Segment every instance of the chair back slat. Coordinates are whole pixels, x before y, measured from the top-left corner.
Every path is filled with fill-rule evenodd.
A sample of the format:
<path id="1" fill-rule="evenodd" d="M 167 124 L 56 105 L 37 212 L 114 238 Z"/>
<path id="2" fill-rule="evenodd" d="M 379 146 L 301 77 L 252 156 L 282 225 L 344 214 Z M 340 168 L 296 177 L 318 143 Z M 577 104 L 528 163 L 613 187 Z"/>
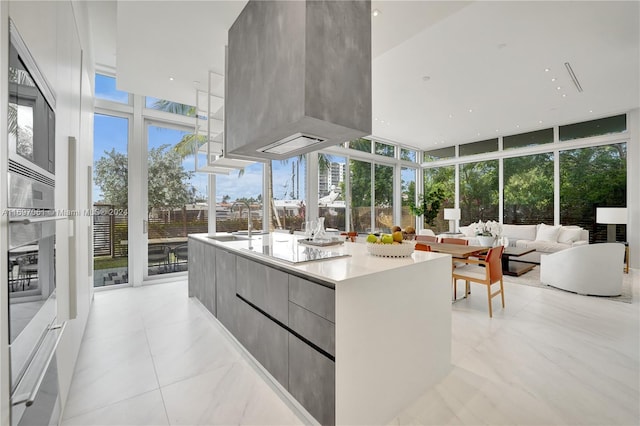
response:
<path id="1" fill-rule="evenodd" d="M 415 245 L 415 249 L 417 250 L 426 251 L 431 251 L 431 247 L 430 246 L 425 244 L 418 243 Z"/>
<path id="2" fill-rule="evenodd" d="M 415 239 L 416 241 L 427 242 L 436 242 L 438 241 L 438 237 L 437 236 L 421 235 L 416 235 Z"/>
<path id="3" fill-rule="evenodd" d="M 458 238 L 442 238 L 441 241 L 443 243 L 449 244 L 468 245 L 469 243 L 469 241 L 464 239 Z"/>

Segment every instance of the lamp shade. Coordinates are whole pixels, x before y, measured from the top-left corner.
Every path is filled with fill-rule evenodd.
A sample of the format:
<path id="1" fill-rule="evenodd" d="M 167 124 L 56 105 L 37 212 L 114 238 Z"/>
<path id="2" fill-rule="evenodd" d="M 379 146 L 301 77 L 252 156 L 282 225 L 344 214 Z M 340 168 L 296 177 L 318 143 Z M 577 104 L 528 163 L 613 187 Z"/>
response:
<path id="1" fill-rule="evenodd" d="M 458 208 L 445 208 L 444 211 L 444 219 L 447 220 L 459 220 L 461 217 L 461 210 Z"/>
<path id="2" fill-rule="evenodd" d="M 606 207 L 604 208 L 596 208 L 596 223 L 605 224 L 627 224 L 627 208 L 618 208 Z"/>

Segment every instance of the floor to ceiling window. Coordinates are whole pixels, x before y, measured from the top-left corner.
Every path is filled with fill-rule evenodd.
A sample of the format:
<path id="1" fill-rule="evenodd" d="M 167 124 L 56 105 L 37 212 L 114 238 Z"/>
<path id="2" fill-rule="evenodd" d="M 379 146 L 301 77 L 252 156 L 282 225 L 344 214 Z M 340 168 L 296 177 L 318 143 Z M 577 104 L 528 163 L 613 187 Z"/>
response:
<path id="1" fill-rule="evenodd" d="M 271 161 L 271 183 L 272 203 L 271 207 L 272 217 L 272 229 L 302 230 L 302 225 L 306 215 L 306 196 L 305 192 L 306 184 L 306 156 L 300 156 L 282 160 L 275 160 Z"/>
<path id="2" fill-rule="evenodd" d="M 499 201 L 498 184 L 498 160 L 488 160 L 471 163 L 465 163 L 460 165 L 460 174 L 459 185 L 461 216 L 461 225 L 467 225 L 474 222 L 480 221 L 498 220 L 498 205 Z"/>
<path id="3" fill-rule="evenodd" d="M 560 220 L 562 224 L 579 225 L 590 231 L 590 242 L 606 241 L 606 225 L 596 225 L 596 207 L 626 207 L 627 193 L 627 147 L 625 142 L 615 144 L 560 151 Z M 627 241 L 626 226 L 621 224 L 617 226 L 617 240 L 622 241 Z"/>
<path id="4" fill-rule="evenodd" d="M 148 153 L 147 172 L 147 221 L 148 225 L 147 276 L 187 270 L 187 237 L 189 233 L 202 233 L 208 231 L 207 196 L 207 182 L 206 175 L 194 173 L 193 155 L 181 156 L 179 147 L 184 138 L 191 134 L 190 130 L 153 124 L 148 124 L 147 129 Z"/>
<path id="5" fill-rule="evenodd" d="M 263 230 L 263 219 L 262 215 L 263 209 L 263 171 L 264 165 L 260 163 L 254 163 L 241 170 L 231 172 L 227 175 L 217 174 L 215 178 L 216 198 L 215 202 L 216 216 L 216 232 L 234 232 L 247 230 L 249 217 L 251 217 L 252 229 L 257 230 Z"/>
<path id="6" fill-rule="evenodd" d="M 370 162 L 350 159 L 349 165 L 350 177 L 349 175 L 350 193 L 350 221 L 351 219 L 350 230 L 357 232 L 372 232 L 371 218 L 372 213 L 371 209 L 372 177 L 372 168 Z"/>
<path id="7" fill-rule="evenodd" d="M 553 152 L 533 155 L 509 158 L 504 159 L 503 165 L 504 169 L 503 176 L 504 187 L 503 194 L 504 203 L 503 212 L 503 224 L 534 224 L 543 223 L 550 224 L 554 223 L 554 159 Z"/>
<path id="8" fill-rule="evenodd" d="M 94 114 L 94 137 L 93 200 L 94 204 L 93 219 L 94 286 L 98 287 L 102 286 L 129 283 L 128 255 L 127 243 L 128 239 L 128 156 L 129 122 L 127 118 L 101 114 Z"/>
<path id="9" fill-rule="evenodd" d="M 404 229 L 409 226 L 415 227 L 416 222 L 416 218 L 410 211 L 409 206 L 415 203 L 416 191 L 416 168 L 401 167 L 401 206 L 402 206 L 401 210 L 400 227 Z"/>
<path id="10" fill-rule="evenodd" d="M 451 208 L 455 207 L 455 166 L 445 166 L 441 167 L 429 168 L 423 170 L 423 180 L 424 184 L 423 191 L 424 194 L 433 194 L 439 191 L 443 197 L 439 199 L 440 205 L 437 214 L 433 220 L 433 224 L 424 223 L 424 226 L 430 228 L 437 233 L 449 231 L 449 222 L 444 220 L 444 208 Z"/>
<path id="11" fill-rule="evenodd" d="M 318 217 L 325 217 L 325 227 L 335 229 L 342 231 L 346 231 L 346 203 L 345 199 L 346 183 L 345 179 L 347 162 L 346 157 L 320 153 L 318 157 L 319 162 L 318 169 Z"/>
<path id="12" fill-rule="evenodd" d="M 393 226 L 395 226 L 393 212 L 394 186 L 394 167 L 380 164 L 375 164 L 374 169 L 374 178 L 373 176 L 375 197 L 374 208 L 374 214 L 375 220 L 374 225 L 375 229 L 381 232 L 390 233 Z"/>

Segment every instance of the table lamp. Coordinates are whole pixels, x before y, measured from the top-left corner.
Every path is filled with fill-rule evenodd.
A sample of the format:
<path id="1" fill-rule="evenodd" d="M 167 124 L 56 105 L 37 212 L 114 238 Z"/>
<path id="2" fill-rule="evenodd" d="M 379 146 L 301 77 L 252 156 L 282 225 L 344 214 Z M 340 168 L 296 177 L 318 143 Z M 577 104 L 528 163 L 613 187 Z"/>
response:
<path id="1" fill-rule="evenodd" d="M 449 232 L 451 233 L 455 233 L 456 223 L 456 221 L 460 220 L 461 216 L 461 210 L 458 208 L 445 208 L 444 211 L 444 218 L 445 220 L 449 220 Z"/>
<path id="2" fill-rule="evenodd" d="M 616 224 L 627 224 L 627 208 L 600 207 L 596 209 L 596 223 L 603 224 L 607 224 L 607 242 L 616 242 Z"/>

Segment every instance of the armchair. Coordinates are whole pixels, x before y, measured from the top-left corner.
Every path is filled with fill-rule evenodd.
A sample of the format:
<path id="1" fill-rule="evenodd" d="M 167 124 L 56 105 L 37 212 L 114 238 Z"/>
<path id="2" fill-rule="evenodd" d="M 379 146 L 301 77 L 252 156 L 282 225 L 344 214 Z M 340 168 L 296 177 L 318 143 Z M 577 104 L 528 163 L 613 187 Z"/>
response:
<path id="1" fill-rule="evenodd" d="M 622 293 L 623 273 L 623 262 L 625 255 L 625 245 L 618 243 L 602 243 L 577 246 L 541 257 L 540 276 L 540 281 L 544 284 L 580 294 L 602 296 L 618 296 Z"/>

